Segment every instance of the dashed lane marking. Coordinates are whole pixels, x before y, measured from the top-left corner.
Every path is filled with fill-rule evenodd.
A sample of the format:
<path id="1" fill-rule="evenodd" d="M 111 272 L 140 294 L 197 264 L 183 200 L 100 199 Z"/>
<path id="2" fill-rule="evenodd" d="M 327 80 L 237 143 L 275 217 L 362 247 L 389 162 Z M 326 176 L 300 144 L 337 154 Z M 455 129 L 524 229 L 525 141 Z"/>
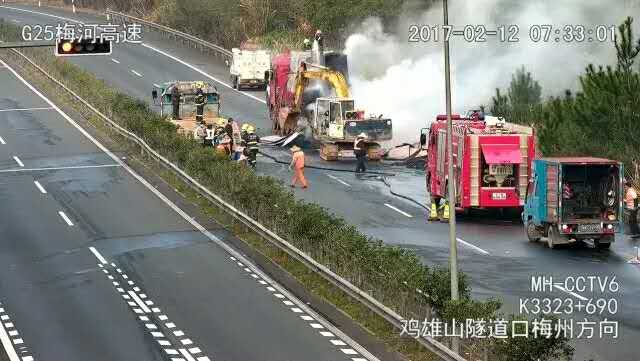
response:
<path id="1" fill-rule="evenodd" d="M 0 144 L 5 145 L 6 145 L 6 144 L 5 140 L 1 137 L 0 138 Z"/>
<path id="2" fill-rule="evenodd" d="M 330 174 L 327 174 L 328 177 L 348 187 L 351 187 L 351 185 L 337 177 L 334 176 Z"/>
<path id="3" fill-rule="evenodd" d="M 66 222 L 68 226 L 74 226 L 74 225 L 67 215 L 62 211 L 59 211 L 58 213 L 61 217 Z"/>
<path id="4" fill-rule="evenodd" d="M 98 168 L 102 168 L 121 167 L 121 164 L 110 164 L 108 165 L 81 166 L 58 167 L 36 168 L 9 169 L 1 170 L 0 169 L 0 173 L 25 172 L 34 171 L 44 171 L 63 170 L 86 169 Z"/>
<path id="5" fill-rule="evenodd" d="M 54 108 L 50 107 L 36 107 L 34 108 L 22 108 L 4 109 L 0 109 L 0 112 L 10 112 L 27 111 L 46 110 L 50 110 Z"/>
<path id="6" fill-rule="evenodd" d="M 118 59 L 111 58 L 111 61 L 117 64 L 120 64 L 120 61 L 116 60 Z"/>
<path id="7" fill-rule="evenodd" d="M 104 257 L 93 247 L 89 247 L 89 249 L 94 255 L 102 264 L 106 264 L 108 263 Z M 99 266 L 101 266 L 100 264 Z"/>
<path id="8" fill-rule="evenodd" d="M 44 188 L 39 182 L 40 181 L 34 181 L 34 183 L 39 190 L 42 194 L 47 194 L 47 192 Z"/>
<path id="9" fill-rule="evenodd" d="M 22 338 L 12 322 L 10 322 L 10 317 L 5 309 L 5 306 L 0 303 L 0 318 L 3 322 L 0 322 L 0 342 L 9 358 L 9 361 L 33 361 L 34 359 L 30 354 L 29 349 L 24 344 L 24 339 Z M 20 345 L 18 350 L 14 347 L 17 346 Z M 17 354 L 19 350 L 20 356 Z"/>
<path id="10" fill-rule="evenodd" d="M 13 156 L 13 158 L 17 164 L 21 167 L 24 167 L 24 163 L 16 156 Z"/>
<path id="11" fill-rule="evenodd" d="M 319 331 L 320 335 L 330 339 L 331 344 L 338 347 L 343 354 L 361 356 L 354 348 L 347 348 L 350 346 L 333 333 L 326 330 L 325 326 L 322 325 L 319 317 L 315 318 L 307 314 L 299 307 L 290 307 L 295 305 L 295 303 L 287 299 L 286 295 L 283 295 L 284 291 L 278 294 L 277 290 L 262 279 L 254 277 L 256 273 L 250 273 L 251 276 L 258 281 L 258 283 L 264 286 L 266 290 L 270 292 L 276 298 L 281 299 L 283 304 L 287 306 L 293 313 L 298 314 L 301 319 L 307 322 L 310 327 Z M 235 263 L 244 270 L 248 272 L 251 270 L 241 262 L 238 262 L 237 258 L 233 257 L 229 257 L 231 261 Z M 360 357 L 352 358 L 350 360 L 360 360 L 369 361 L 368 359 Z M 377 360 L 372 354 L 371 356 L 371 360 Z M 311 309 L 307 313 L 312 314 Z"/>
<path id="12" fill-rule="evenodd" d="M 482 249 L 481 248 L 467 242 L 460 238 L 456 238 L 456 240 L 460 243 L 481 253 L 485 255 L 490 255 L 490 253 L 489 252 Z"/>
<path id="13" fill-rule="evenodd" d="M 149 298 L 138 286 L 132 287 L 135 283 L 130 278 L 127 274 L 114 263 L 109 264 L 101 254 L 95 248 L 90 247 L 91 251 L 100 262 L 99 266 L 111 281 L 116 276 L 119 281 L 128 280 L 125 286 L 119 287 L 119 282 L 115 281 L 112 282 L 123 299 L 133 301 L 126 301 L 127 304 L 137 316 L 140 321 L 161 347 L 163 351 L 169 355 L 176 356 L 181 355 L 185 358 L 172 358 L 172 360 L 210 360 L 199 347 L 197 347 L 192 339 L 188 338 L 182 330 L 176 329 L 176 325 L 169 321 L 169 317 L 161 312 L 159 308 L 155 307 L 150 309 L 147 305 L 155 304 Z M 172 335 L 173 340 L 165 335 Z M 188 351 L 183 347 L 189 347 Z"/>
<path id="14" fill-rule="evenodd" d="M 131 72 L 137 76 L 139 77 L 143 77 L 144 76 L 135 70 L 131 69 Z"/>
<path id="15" fill-rule="evenodd" d="M 412 215 L 397 208 L 387 203 L 385 203 L 385 207 L 386 206 L 391 209 L 395 211 L 404 215 L 409 218 L 413 218 L 413 216 Z"/>

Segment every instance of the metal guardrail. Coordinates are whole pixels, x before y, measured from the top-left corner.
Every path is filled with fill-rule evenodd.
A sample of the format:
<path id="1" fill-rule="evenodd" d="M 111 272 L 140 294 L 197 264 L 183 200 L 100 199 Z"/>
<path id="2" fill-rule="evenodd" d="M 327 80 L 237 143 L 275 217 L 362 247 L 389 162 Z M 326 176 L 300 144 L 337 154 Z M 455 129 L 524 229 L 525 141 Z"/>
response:
<path id="1" fill-rule="evenodd" d="M 111 127 L 123 136 L 139 145 L 141 150 L 154 158 L 165 167 L 173 171 L 193 188 L 212 202 L 259 235 L 291 256 L 358 301 L 399 329 L 403 328 L 403 317 L 351 283 L 311 257 L 258 222 L 226 202 L 220 197 L 194 179 L 184 171 L 153 149 L 142 139 L 113 121 L 73 91 L 52 76 L 30 59 L 19 51 L 11 49 L 55 83 L 100 117 Z M 444 361 L 468 361 L 441 343 L 429 336 L 423 336 L 415 339 Z"/>
<path id="2" fill-rule="evenodd" d="M 124 23 L 124 22 L 137 23 L 152 29 L 167 33 L 177 39 L 178 37 L 183 39 L 184 41 L 195 44 L 200 46 L 202 50 L 207 49 L 225 58 L 232 58 L 232 52 L 222 47 L 198 38 L 194 36 L 166 26 L 155 23 L 123 13 L 117 12 L 107 9 L 105 13 L 106 13 L 108 20 L 119 20 Z"/>

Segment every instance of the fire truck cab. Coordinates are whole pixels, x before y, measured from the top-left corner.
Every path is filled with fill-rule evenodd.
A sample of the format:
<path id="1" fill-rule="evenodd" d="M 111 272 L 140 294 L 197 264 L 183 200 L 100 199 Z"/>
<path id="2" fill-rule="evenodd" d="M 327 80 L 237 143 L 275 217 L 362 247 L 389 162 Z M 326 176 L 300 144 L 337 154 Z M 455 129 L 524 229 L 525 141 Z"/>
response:
<path id="1" fill-rule="evenodd" d="M 475 208 L 497 208 L 522 210 L 524 205 L 528 181 L 531 174 L 531 162 L 535 155 L 535 140 L 533 128 L 506 122 L 501 118 L 486 116 L 481 111 L 472 111 L 464 117 L 456 114 L 452 115 L 453 129 L 453 164 L 455 181 L 450 183 L 448 178 L 447 137 L 447 115 L 441 115 L 430 125 L 428 133 L 423 132 L 421 142 L 427 146 L 428 158 L 425 164 L 426 185 L 432 204 L 439 205 L 441 198 L 447 198 L 449 183 L 455 185 L 456 211 L 465 211 Z"/>

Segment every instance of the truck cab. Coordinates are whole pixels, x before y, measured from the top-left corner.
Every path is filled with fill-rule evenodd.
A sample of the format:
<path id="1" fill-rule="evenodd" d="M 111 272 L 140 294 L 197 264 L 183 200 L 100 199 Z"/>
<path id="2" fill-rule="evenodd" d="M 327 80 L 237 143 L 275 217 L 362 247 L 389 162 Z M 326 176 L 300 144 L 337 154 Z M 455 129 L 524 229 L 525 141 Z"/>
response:
<path id="1" fill-rule="evenodd" d="M 392 123 L 390 119 L 381 117 L 373 118 L 370 117 L 366 118 L 363 110 L 356 110 L 354 100 L 350 98 L 317 98 L 315 105 L 313 117 L 313 128 L 319 136 L 328 138 L 332 140 L 348 141 L 352 143 L 360 133 L 366 133 L 369 141 L 384 141 L 392 139 Z"/>
<path id="2" fill-rule="evenodd" d="M 528 239 L 533 242 L 546 237 L 549 248 L 553 248 L 557 245 L 592 239 L 597 248 L 608 249 L 615 239 L 614 234 L 619 232 L 622 225 L 621 218 L 623 214 L 623 164 L 613 160 L 583 157 L 585 158 L 548 158 L 536 159 L 533 163 L 533 174 L 527 187 L 526 201 L 522 217 Z"/>

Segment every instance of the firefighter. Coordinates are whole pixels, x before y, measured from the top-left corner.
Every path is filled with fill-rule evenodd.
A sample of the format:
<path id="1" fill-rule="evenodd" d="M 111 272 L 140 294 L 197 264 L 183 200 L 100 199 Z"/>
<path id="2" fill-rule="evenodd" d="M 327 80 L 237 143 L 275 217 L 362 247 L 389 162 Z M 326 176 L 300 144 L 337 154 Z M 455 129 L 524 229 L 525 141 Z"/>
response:
<path id="1" fill-rule="evenodd" d="M 292 170 L 292 168 L 295 168 L 294 175 L 291 182 L 291 187 L 295 188 L 296 183 L 299 181 L 302 185 L 304 189 L 308 188 L 308 184 L 305 178 L 304 173 L 305 161 L 305 157 L 304 153 L 300 147 L 295 145 L 291 148 L 292 154 L 292 161 L 289 166 L 289 170 Z"/>
<path id="2" fill-rule="evenodd" d="M 229 137 L 231 150 L 233 151 L 234 147 L 234 119 L 230 117 L 229 119 L 228 117 L 227 123 L 225 127 L 225 132 L 228 137 Z"/>
<path id="3" fill-rule="evenodd" d="M 173 86 L 172 92 L 172 96 L 173 114 L 173 118 L 176 120 L 181 120 L 179 111 L 180 105 L 180 101 L 181 95 L 179 90 L 177 84 Z"/>
<path id="4" fill-rule="evenodd" d="M 225 127 L 226 123 L 224 119 L 218 119 L 218 120 L 215 125 L 215 127 L 213 133 L 214 142 L 214 146 L 217 146 L 221 141 L 223 137 L 226 133 L 225 132 Z"/>
<path id="5" fill-rule="evenodd" d="M 245 155 L 247 156 L 249 164 L 255 169 L 257 162 L 257 156 L 259 149 L 259 144 L 260 140 L 259 136 L 255 133 L 255 129 L 252 125 L 247 128 L 247 134 L 245 140 Z"/>
<path id="6" fill-rule="evenodd" d="M 241 129 L 241 139 L 244 145 L 245 142 L 246 144 L 246 137 L 248 133 L 248 129 L 250 126 L 251 125 L 247 123 L 243 123 Z"/>
<path id="7" fill-rule="evenodd" d="M 366 167 L 367 147 L 366 142 L 367 136 L 364 132 L 359 134 L 354 142 L 354 152 L 357 159 L 357 166 L 355 172 L 357 173 L 361 173 L 366 171 Z"/>
<path id="8" fill-rule="evenodd" d="M 204 122 L 204 107 L 206 104 L 207 100 L 205 96 L 201 87 L 198 87 L 197 91 L 196 92 L 195 102 L 196 108 L 196 121 L 199 122 Z"/>

